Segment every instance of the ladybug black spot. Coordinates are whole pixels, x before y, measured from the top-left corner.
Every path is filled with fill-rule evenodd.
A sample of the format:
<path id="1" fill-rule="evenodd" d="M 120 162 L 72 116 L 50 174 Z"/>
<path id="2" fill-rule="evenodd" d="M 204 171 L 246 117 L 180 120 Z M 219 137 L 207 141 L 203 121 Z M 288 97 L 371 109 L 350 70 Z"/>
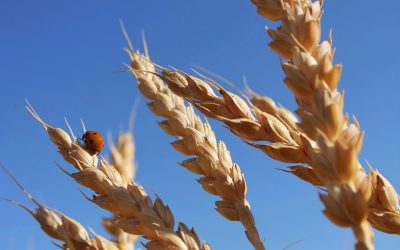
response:
<path id="1" fill-rule="evenodd" d="M 92 144 L 95 142 L 93 141 L 95 140 L 91 139 L 88 141 Z"/>
<path id="2" fill-rule="evenodd" d="M 97 132 L 92 133 L 95 135 L 97 135 Z"/>

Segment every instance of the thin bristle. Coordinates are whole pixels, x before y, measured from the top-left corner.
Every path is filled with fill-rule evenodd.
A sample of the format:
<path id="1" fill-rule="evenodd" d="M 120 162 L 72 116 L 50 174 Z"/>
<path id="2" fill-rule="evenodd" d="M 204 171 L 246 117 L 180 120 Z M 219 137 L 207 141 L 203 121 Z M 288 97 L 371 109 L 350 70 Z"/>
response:
<path id="1" fill-rule="evenodd" d="M 213 77 L 214 77 L 219 80 L 227 84 L 234 89 L 239 93 L 243 95 L 244 95 L 244 92 L 233 83 L 220 75 L 206 68 L 196 64 L 194 66 L 195 68 L 200 70 Z M 194 69 L 191 70 L 197 74 L 199 74 L 199 72 Z"/>
<path id="2" fill-rule="evenodd" d="M 86 130 L 84 122 L 82 118 L 80 119 L 83 132 L 84 133 L 86 133 Z"/>
<path id="3" fill-rule="evenodd" d="M 128 131 L 130 131 L 132 134 L 134 130 L 135 119 L 137 114 L 140 101 L 140 99 L 138 96 L 135 100 L 133 105 L 129 116 Z"/>
<path id="4" fill-rule="evenodd" d="M 92 200 L 94 199 L 92 199 L 88 196 L 80 189 L 79 188 L 79 192 L 83 195 L 84 198 L 93 203 L 96 203 Z"/>
<path id="5" fill-rule="evenodd" d="M 71 135 L 74 141 L 77 137 L 75 137 L 75 136 L 71 127 L 66 117 L 64 117 L 64 119 Z"/>
<path id="6" fill-rule="evenodd" d="M 146 58 L 150 59 L 150 57 L 147 43 L 145 33 L 143 29 L 142 28 L 141 33 L 142 42 L 144 49 L 144 54 Z"/>
<path id="7" fill-rule="evenodd" d="M 126 41 L 128 45 L 128 48 L 132 51 L 134 51 L 134 49 L 133 45 L 131 41 L 124 25 L 123 21 L 120 18 L 119 23 L 120 21 L 120 27 Z"/>
<path id="8" fill-rule="evenodd" d="M 35 216 L 35 215 L 34 211 L 30 209 L 18 202 L 14 200 L 4 198 L 0 198 L 3 200 L 11 203 L 11 204 L 19 206 L 21 208 L 26 211 L 33 216 Z"/>
<path id="9" fill-rule="evenodd" d="M 23 192 L 33 203 L 39 207 L 41 206 L 39 202 L 36 201 L 33 197 L 19 182 L 9 171 L 4 165 L 0 163 L 0 166 L 3 170 L 16 184 Z"/>
<path id="10" fill-rule="evenodd" d="M 52 244 L 57 247 L 61 249 L 66 250 L 65 247 L 64 247 L 61 245 L 60 245 L 53 241 L 51 241 Z"/>
<path id="11" fill-rule="evenodd" d="M 45 129 L 48 129 L 46 128 L 50 126 L 44 122 L 38 114 L 30 103 L 26 98 L 25 100 L 27 104 L 27 106 L 25 106 L 25 107 L 32 116 L 39 122 L 43 125 Z"/>
<path id="12" fill-rule="evenodd" d="M 71 177 L 73 176 L 59 164 L 56 162 L 55 161 L 56 166 L 64 173 Z"/>

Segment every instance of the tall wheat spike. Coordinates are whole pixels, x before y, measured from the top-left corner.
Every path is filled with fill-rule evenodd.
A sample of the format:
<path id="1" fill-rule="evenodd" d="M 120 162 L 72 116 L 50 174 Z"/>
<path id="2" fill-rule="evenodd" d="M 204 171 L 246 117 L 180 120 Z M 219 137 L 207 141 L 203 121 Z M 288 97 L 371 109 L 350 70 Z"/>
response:
<path id="1" fill-rule="evenodd" d="M 130 57 L 130 69 L 137 80 L 139 89 L 145 97 L 152 101 L 147 105 L 155 115 L 167 119 L 159 123 L 160 127 L 168 134 L 177 138 L 171 145 L 179 152 L 185 155 L 192 155 L 197 157 L 187 159 L 180 164 L 191 172 L 204 176 L 197 181 L 202 185 L 204 190 L 211 194 L 219 196 L 221 200 L 215 203 L 217 211 L 223 216 L 229 220 L 241 222 L 245 229 L 246 236 L 255 249 L 265 249 L 264 245 L 260 238 L 252 212 L 250 210 L 250 205 L 246 198 L 247 187 L 244 175 L 241 171 L 238 164 L 233 163 L 229 152 L 223 141 L 218 142 L 212 129 L 208 122 L 203 123 L 199 117 L 194 113 L 192 106 L 186 106 L 182 98 L 176 95 L 167 88 L 165 84 L 156 74 L 154 65 L 150 63 L 148 53 L 145 56 L 135 52 L 132 45 L 125 31 L 124 31 L 130 48 L 126 50 Z M 147 53 L 147 46 L 145 42 L 145 50 Z"/>
<path id="2" fill-rule="evenodd" d="M 179 223 L 177 231 L 174 231 L 175 222 L 174 217 L 169 207 L 165 205 L 158 196 L 153 202 L 142 187 L 133 181 L 128 181 L 127 186 L 124 186 L 122 177 L 115 167 L 110 164 L 103 157 L 99 160 L 97 154 L 91 155 L 88 149 L 82 145 L 76 137 L 71 138 L 63 129 L 53 127 L 44 122 L 29 104 L 27 109 L 37 121 L 43 125 L 51 140 L 56 146 L 59 152 L 64 159 L 75 167 L 79 171 L 71 174 L 64 170 L 63 171 L 75 180 L 77 183 L 90 189 L 96 193 L 92 199 L 86 197 L 98 206 L 111 212 L 117 217 L 116 225 L 126 232 L 135 235 L 142 235 L 150 241 L 143 246 L 148 249 L 183 250 L 206 250 L 211 249 L 209 245 L 205 243 L 201 243 L 194 229 L 190 229 L 183 223 Z"/>
<path id="3" fill-rule="evenodd" d="M 391 185 L 382 175 L 371 169 L 371 174 L 367 178 L 358 160 L 363 135 L 356 120 L 354 124 L 349 124 L 348 117 L 343 114 L 343 92 L 338 92 L 337 87 L 340 80 L 342 65 L 333 63 L 334 49 L 331 48 L 332 42 L 331 34 L 327 41 L 320 42 L 321 36 L 320 20 L 322 15 L 322 1 L 313 2 L 309 0 L 287 1 L 263 0 L 252 1 L 261 15 L 272 21 L 281 21 L 281 25 L 276 30 L 266 29 L 272 40 L 269 45 L 275 52 L 288 60 L 282 63 L 282 67 L 286 75 L 285 82 L 295 95 L 299 108 L 295 111 L 301 118 L 299 125 L 309 138 L 317 142 L 317 148 L 310 152 L 314 170 L 328 189 L 328 194 L 320 196 L 326 207 L 325 214 L 329 219 L 338 225 L 352 227 L 357 241 L 356 249 L 373 249 L 373 235 L 366 222 L 367 214 L 369 221 L 378 229 L 386 232 L 399 230 L 399 210 L 397 193 Z M 380 200 L 381 204 L 376 203 Z"/>

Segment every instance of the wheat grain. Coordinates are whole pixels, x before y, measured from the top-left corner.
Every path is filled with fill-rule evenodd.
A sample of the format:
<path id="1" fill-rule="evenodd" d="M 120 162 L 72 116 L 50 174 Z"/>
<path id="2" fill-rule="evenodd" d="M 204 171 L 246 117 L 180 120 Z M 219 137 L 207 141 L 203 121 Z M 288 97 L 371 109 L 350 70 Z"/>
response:
<path id="1" fill-rule="evenodd" d="M 384 232 L 394 234 L 400 234 L 400 217 L 399 196 L 397 192 L 388 180 L 377 171 L 370 168 L 371 171 L 369 176 L 371 183 L 372 191 L 371 198 L 369 201 L 369 212 L 368 219 L 373 226 L 377 229 Z"/>

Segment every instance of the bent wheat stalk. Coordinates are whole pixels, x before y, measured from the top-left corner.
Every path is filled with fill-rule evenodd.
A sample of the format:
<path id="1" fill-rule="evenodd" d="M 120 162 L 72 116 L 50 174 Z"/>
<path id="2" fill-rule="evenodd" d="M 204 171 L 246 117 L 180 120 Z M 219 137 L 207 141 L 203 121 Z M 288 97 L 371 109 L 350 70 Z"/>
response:
<path id="1" fill-rule="evenodd" d="M 90 153 L 72 134 L 73 140 L 62 128 L 54 128 L 43 121 L 30 105 L 27 108 L 34 118 L 42 124 L 47 132 L 51 140 L 57 147 L 59 152 L 65 160 L 72 164 L 79 171 L 71 174 L 64 170 L 63 171 L 75 180 L 77 183 L 90 189 L 96 193 L 90 200 L 98 206 L 111 212 L 118 218 L 116 225 L 126 232 L 135 235 L 142 235 L 150 241 L 143 246 L 148 249 L 183 250 L 206 250 L 211 249 L 209 245 L 205 243 L 201 243 L 194 229 L 189 229 L 184 223 L 179 223 L 177 231 L 174 231 L 175 219 L 169 207 L 165 205 L 158 196 L 153 202 L 141 186 L 132 181 L 128 181 L 127 186 L 123 185 L 122 178 L 116 168 L 107 162 L 104 158 L 98 159 L 96 155 L 90 155 Z"/>
<path id="2" fill-rule="evenodd" d="M 130 47 L 126 50 L 130 57 L 130 69 L 137 80 L 139 89 L 145 97 L 152 101 L 147 106 L 156 115 L 167 119 L 159 123 L 160 127 L 168 134 L 178 138 L 171 145 L 179 152 L 185 155 L 193 155 L 197 157 L 187 159 L 180 164 L 191 172 L 204 176 L 197 181 L 202 185 L 204 190 L 213 195 L 219 196 L 222 200 L 215 202 L 216 210 L 223 216 L 229 220 L 241 222 L 245 229 L 246 236 L 255 249 L 265 249 L 264 245 L 260 238 L 255 222 L 254 217 L 250 209 L 250 205 L 246 198 L 247 187 L 244 176 L 240 169 L 239 165 L 233 162 L 224 142 L 220 141 L 218 143 L 212 128 L 208 122 L 203 123 L 199 117 L 194 113 L 192 106 L 185 106 L 183 99 L 176 95 L 167 88 L 165 84 L 156 74 L 154 66 L 149 60 L 148 53 L 144 56 L 134 52 L 133 47 L 126 35 Z M 147 48 L 145 44 L 146 52 Z"/>

